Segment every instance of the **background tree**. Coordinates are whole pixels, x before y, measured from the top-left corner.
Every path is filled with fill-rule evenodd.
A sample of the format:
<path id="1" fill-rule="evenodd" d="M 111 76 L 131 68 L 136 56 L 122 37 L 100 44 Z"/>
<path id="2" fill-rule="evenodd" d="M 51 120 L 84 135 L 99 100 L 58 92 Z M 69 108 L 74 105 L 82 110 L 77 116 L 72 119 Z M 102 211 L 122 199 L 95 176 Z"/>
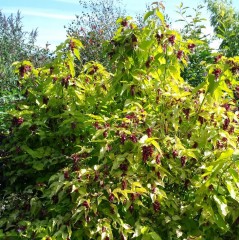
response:
<path id="1" fill-rule="evenodd" d="M 0 77 L 0 132 L 6 131 L 6 127 L 5 123 L 4 118 L 6 111 L 13 106 L 14 102 L 21 98 L 20 93 L 18 82 L 17 78 L 13 70 L 12 65 L 13 61 L 21 61 L 27 59 L 31 61 L 38 66 L 41 66 L 45 62 L 48 57 L 48 50 L 39 48 L 35 45 L 37 36 L 37 30 L 33 30 L 31 33 L 25 31 L 22 22 L 22 18 L 20 12 L 18 12 L 15 17 L 12 13 L 9 17 L 5 16 L 0 10 Z"/>
<path id="2" fill-rule="evenodd" d="M 102 63 L 107 67 L 108 61 L 108 56 L 104 55 L 103 45 L 104 41 L 111 39 L 114 33 L 117 28 L 116 20 L 120 17 L 125 16 L 125 11 L 121 0 L 91 0 L 89 1 L 79 0 L 80 5 L 83 9 L 82 14 L 76 15 L 76 19 L 67 27 L 67 34 L 70 36 L 81 40 L 84 46 L 81 55 L 82 55 L 81 59 L 83 62 L 87 62 L 90 60 L 98 61 Z"/>
<path id="3" fill-rule="evenodd" d="M 204 23 L 206 19 L 202 17 L 202 13 L 201 11 L 204 7 L 200 4 L 196 9 L 192 9 L 183 6 L 183 4 L 180 5 L 177 12 L 179 13 L 181 17 L 178 21 L 184 24 L 180 31 L 185 39 L 195 39 L 199 40 L 204 44 L 195 45 L 191 45 L 192 49 L 192 53 L 189 57 L 189 65 L 182 73 L 183 78 L 187 80 L 191 85 L 196 86 L 201 83 L 203 83 L 205 79 L 206 69 L 205 70 L 206 63 L 212 63 L 218 59 L 221 54 L 229 57 L 234 56 L 238 56 L 239 32 L 239 15 L 232 6 L 231 0 L 226 2 L 213 0 L 204 1 L 207 3 L 208 9 L 211 15 L 211 26 L 213 27 L 215 35 L 205 35 L 204 31 L 205 27 L 203 23 Z M 219 52 L 212 54 L 217 49 L 213 49 L 211 46 L 212 41 L 216 39 L 217 40 L 221 40 L 221 43 L 219 47 Z M 193 11 L 193 14 L 190 12 Z"/>
<path id="4" fill-rule="evenodd" d="M 206 65 L 213 62 L 212 50 L 210 46 L 211 40 L 212 40 L 210 35 L 205 33 L 205 27 L 206 19 L 202 17 L 202 11 L 205 6 L 199 5 L 194 9 L 184 6 L 182 2 L 178 8 L 177 12 L 181 17 L 176 21 L 182 24 L 182 27 L 180 28 L 180 32 L 185 40 L 189 39 L 193 40 L 188 46 L 192 53 L 188 56 L 189 60 L 188 66 L 181 73 L 183 78 L 187 81 L 193 86 L 196 86 L 205 81 Z"/>
<path id="5" fill-rule="evenodd" d="M 221 44 L 220 44 L 219 48 L 223 54 L 229 57 L 235 56 L 239 56 L 239 14 L 232 5 L 232 2 L 228 0 L 224 1 L 218 0 L 206 0 L 205 2 L 207 3 L 208 9 L 211 15 L 211 24 L 214 30 L 217 39 L 221 40 Z"/>

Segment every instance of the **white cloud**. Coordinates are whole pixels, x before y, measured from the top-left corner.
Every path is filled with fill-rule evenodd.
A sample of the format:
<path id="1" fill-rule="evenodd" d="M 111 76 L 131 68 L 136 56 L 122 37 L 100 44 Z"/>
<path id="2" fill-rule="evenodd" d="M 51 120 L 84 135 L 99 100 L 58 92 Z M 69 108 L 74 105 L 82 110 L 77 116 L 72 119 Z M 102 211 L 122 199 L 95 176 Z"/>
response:
<path id="1" fill-rule="evenodd" d="M 71 4 L 79 4 L 79 0 L 53 0 L 56 2 L 61 2 Z"/>
<path id="2" fill-rule="evenodd" d="M 19 8 L 19 12 L 20 11 L 22 15 L 34 16 L 48 18 L 64 20 L 73 20 L 75 19 L 75 15 L 69 15 L 57 13 L 53 13 L 42 9 L 30 8 Z M 18 11 L 18 9 L 16 8 L 6 8 L 2 11 L 5 13 L 13 13 Z"/>
<path id="3" fill-rule="evenodd" d="M 54 30 L 54 34 L 52 34 L 52 30 L 50 29 L 39 29 L 39 34 L 37 40 L 37 45 L 44 48 L 46 47 L 46 43 L 48 43 L 50 44 L 49 47 L 50 50 L 55 50 L 55 47 L 66 40 L 67 39 L 65 30 L 63 29 L 56 29 Z"/>

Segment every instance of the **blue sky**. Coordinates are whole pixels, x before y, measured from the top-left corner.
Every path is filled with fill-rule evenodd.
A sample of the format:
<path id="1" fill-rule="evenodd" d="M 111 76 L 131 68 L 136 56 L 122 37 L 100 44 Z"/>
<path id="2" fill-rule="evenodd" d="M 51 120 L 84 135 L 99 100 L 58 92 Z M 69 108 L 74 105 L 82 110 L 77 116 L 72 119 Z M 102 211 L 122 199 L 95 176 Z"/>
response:
<path id="1" fill-rule="evenodd" d="M 37 28 L 39 33 L 38 38 L 37 44 L 43 47 L 48 41 L 51 45 L 51 49 L 52 49 L 61 42 L 65 40 L 66 36 L 66 32 L 64 28 L 64 25 L 68 26 L 71 21 L 75 19 L 75 15 L 81 13 L 81 7 L 78 0 L 10 0 L 0 0 L 0 8 L 4 14 L 8 15 L 11 13 L 15 14 L 18 10 L 21 12 L 24 29 L 27 31 Z M 122 1 L 126 8 L 128 15 L 134 15 L 140 12 L 144 12 L 146 8 L 146 4 L 149 4 L 153 2 L 153 0 L 122 0 Z M 166 8 L 166 12 L 169 13 L 170 17 L 177 19 L 176 6 L 180 4 L 181 1 L 175 0 L 162 1 Z M 195 7 L 199 4 L 203 4 L 203 0 L 182 0 L 185 6 Z M 239 5 L 239 3 L 235 4 L 238 0 L 233 0 L 234 6 Z M 210 32 L 209 24 L 207 24 L 208 32 Z M 205 9 L 204 16 L 208 17 Z"/>

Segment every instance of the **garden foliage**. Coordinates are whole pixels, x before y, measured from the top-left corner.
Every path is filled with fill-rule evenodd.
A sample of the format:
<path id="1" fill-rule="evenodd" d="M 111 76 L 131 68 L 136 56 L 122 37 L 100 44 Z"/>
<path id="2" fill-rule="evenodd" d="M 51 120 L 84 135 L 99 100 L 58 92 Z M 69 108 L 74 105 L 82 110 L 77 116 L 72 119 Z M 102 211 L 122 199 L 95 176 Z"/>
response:
<path id="1" fill-rule="evenodd" d="M 5 115 L 6 111 L 13 107 L 15 102 L 22 98 L 19 87 L 17 79 L 13 69 L 12 64 L 15 61 L 21 61 L 25 59 L 31 60 L 36 66 L 41 66 L 48 58 L 48 51 L 45 49 L 41 49 L 35 45 L 37 36 L 37 30 L 33 30 L 31 33 L 24 31 L 22 23 L 22 17 L 19 11 L 16 16 L 12 15 L 8 16 L 4 15 L 0 9 L 0 12 L 0 74 L 0 133 L 6 133 L 6 128 Z"/>
<path id="2" fill-rule="evenodd" d="M 14 63 L 26 99 L 21 102 L 8 114 L 11 120 L 10 135 L 4 145 L 9 155 L 1 158 L 3 165 L 4 184 L 1 191 L 0 228 L 1 239 L 92 239 L 156 239 L 235 239 L 239 234 L 239 153 L 238 149 L 239 117 L 238 107 L 239 89 L 238 81 L 239 57 L 230 58 L 220 55 L 215 56 L 213 63 L 206 66 L 205 82 L 195 88 L 189 85 L 181 76 L 181 71 L 187 68 L 189 55 L 203 42 L 195 39 L 184 40 L 179 33 L 168 27 L 159 8 L 157 6 L 145 15 L 145 27 L 139 28 L 130 17 L 122 18 L 117 21 L 119 27 L 112 39 L 105 43 L 104 47 L 110 62 L 111 71 L 107 71 L 99 62 L 90 61 L 81 66 L 75 64 L 75 59 L 80 60 L 80 52 L 84 45 L 78 40 L 70 38 L 58 47 L 52 62 L 40 68 L 35 68 L 31 62 L 26 61 Z"/>

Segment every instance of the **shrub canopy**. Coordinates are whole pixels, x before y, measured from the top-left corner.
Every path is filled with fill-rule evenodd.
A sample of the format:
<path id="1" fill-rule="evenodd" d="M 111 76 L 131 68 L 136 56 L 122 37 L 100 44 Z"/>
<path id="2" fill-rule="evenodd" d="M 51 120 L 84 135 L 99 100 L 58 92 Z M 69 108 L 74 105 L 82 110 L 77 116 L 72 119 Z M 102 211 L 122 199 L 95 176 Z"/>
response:
<path id="1" fill-rule="evenodd" d="M 75 59 L 80 60 L 80 51 L 83 47 L 80 41 L 70 38 L 58 47 L 53 62 L 37 69 L 28 61 L 19 62 L 15 64 L 26 99 L 17 105 L 15 110 L 9 112 L 12 123 L 9 137 L 3 146 L 8 149 L 9 155 L 1 158 L 3 165 L 4 185 L 1 190 L 0 235 L 2 239 L 10 239 L 14 237 L 21 239 L 165 239 L 234 239 L 238 236 L 239 206 L 238 184 L 239 180 L 239 162 L 238 141 L 239 125 L 237 100 L 239 92 L 238 77 L 239 57 L 229 58 L 219 55 L 215 57 L 214 63 L 207 65 L 204 83 L 196 88 L 190 86 L 180 75 L 181 71 L 187 67 L 188 56 L 202 43 L 198 39 L 183 40 L 179 33 L 167 27 L 164 17 L 157 6 L 145 15 L 145 28 L 138 28 L 130 17 L 118 19 L 119 28 L 112 39 L 104 44 L 105 50 L 111 64 L 109 73 L 99 62 L 87 62 L 81 69 L 75 63 Z M 154 14 L 158 19 L 151 19 Z"/>

